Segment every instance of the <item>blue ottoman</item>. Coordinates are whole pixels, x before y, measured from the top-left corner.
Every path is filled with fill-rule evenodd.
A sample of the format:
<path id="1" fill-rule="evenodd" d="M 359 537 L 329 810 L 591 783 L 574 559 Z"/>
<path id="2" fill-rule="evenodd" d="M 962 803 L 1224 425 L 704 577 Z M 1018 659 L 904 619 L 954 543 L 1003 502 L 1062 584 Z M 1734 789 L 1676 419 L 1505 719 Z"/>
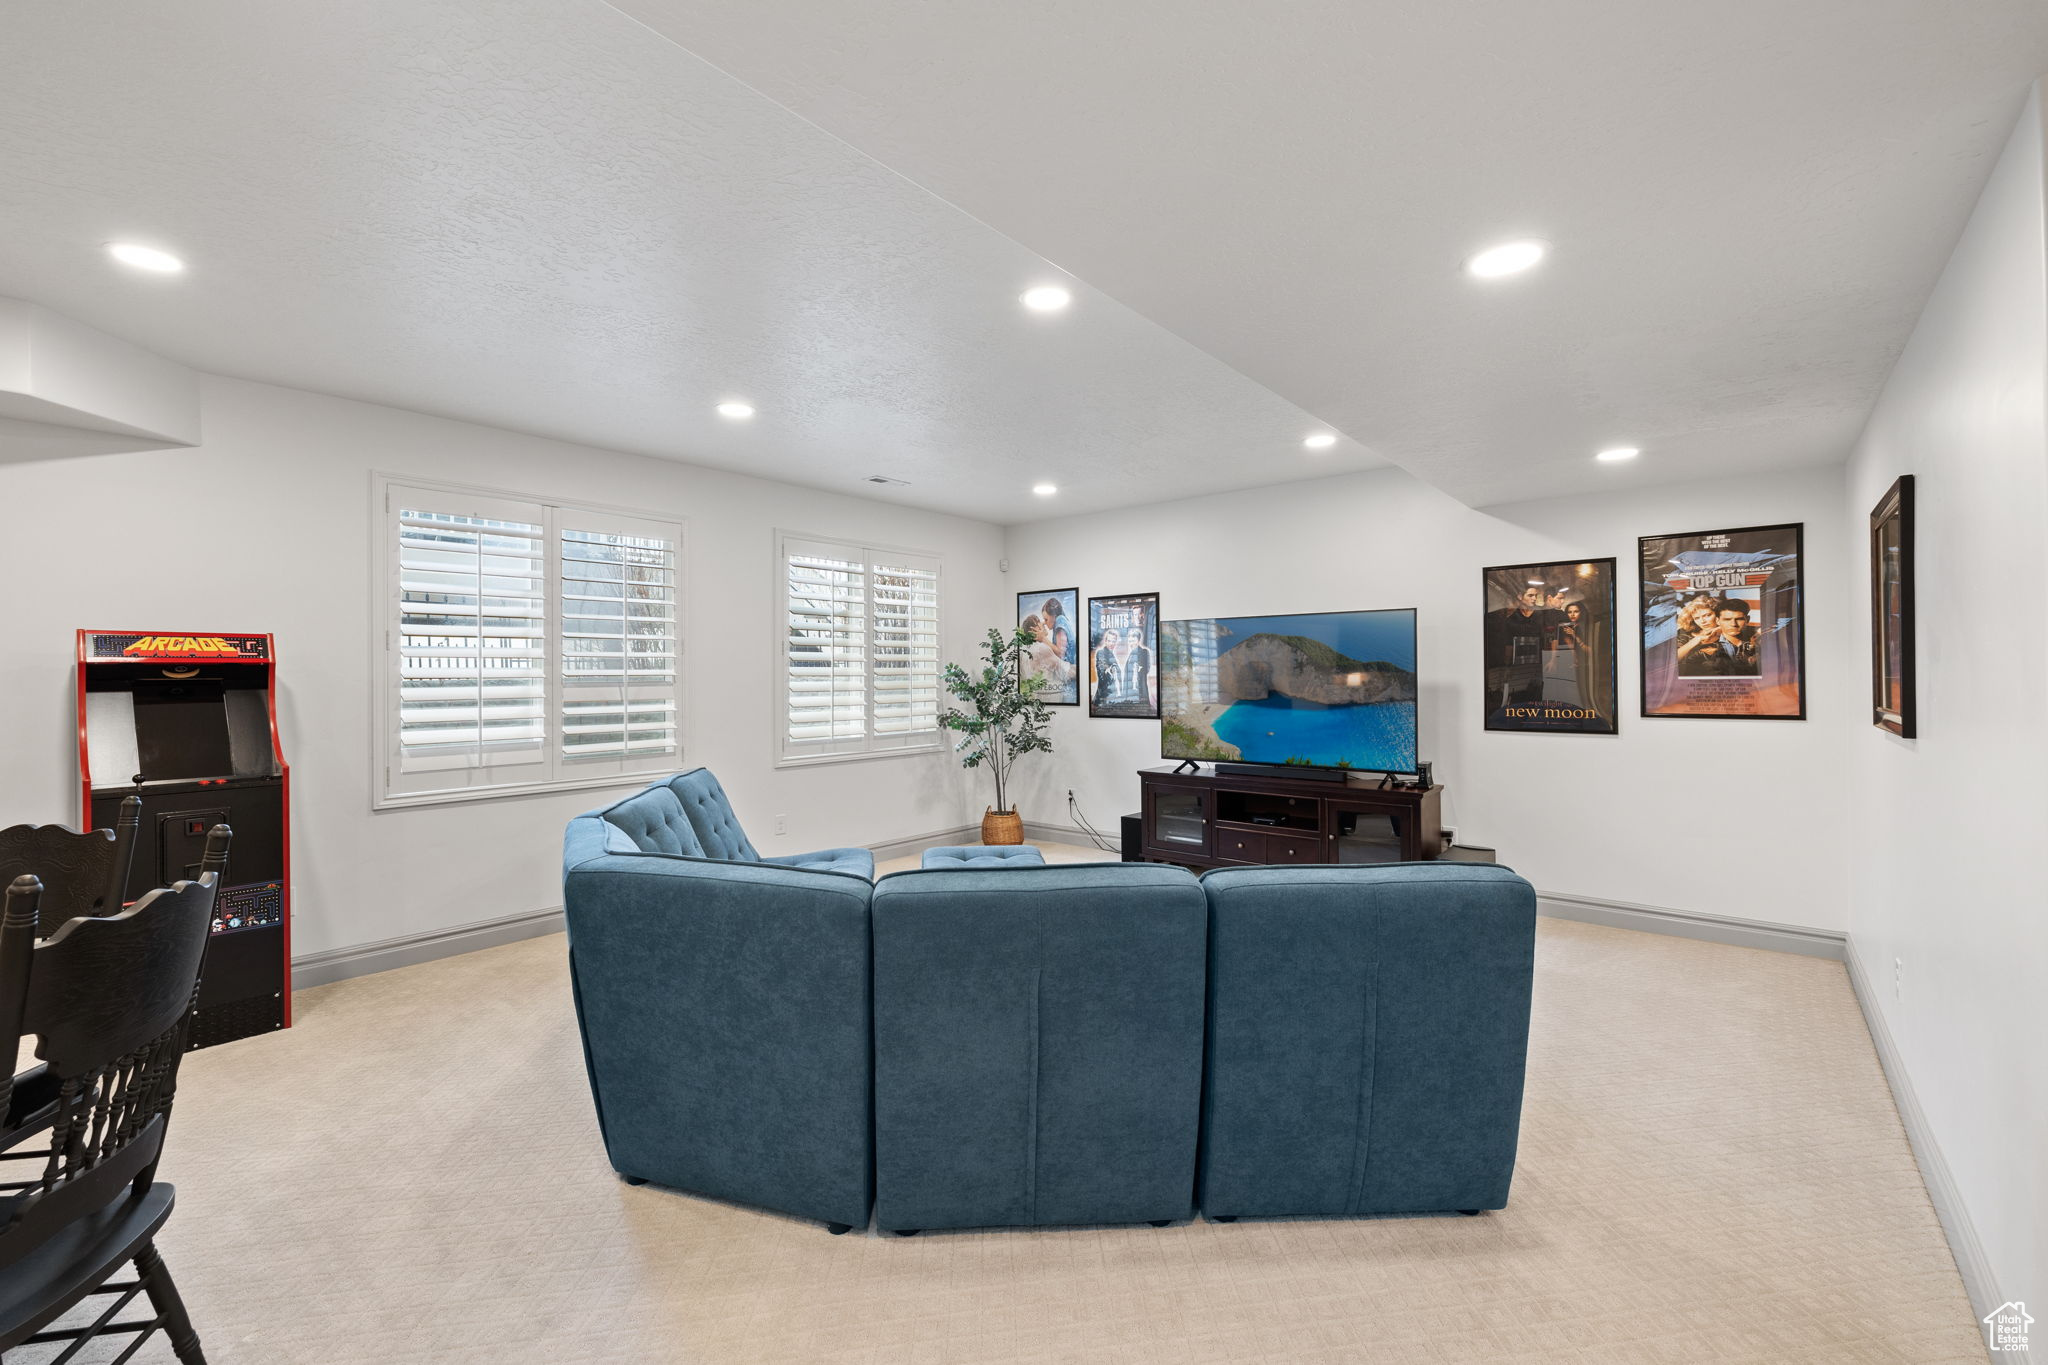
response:
<path id="1" fill-rule="evenodd" d="M 924 851 L 921 865 L 923 869 L 935 869 L 1040 866 L 1046 863 L 1040 850 L 1030 845 L 997 846 L 974 845 L 970 846 L 939 846 Z"/>

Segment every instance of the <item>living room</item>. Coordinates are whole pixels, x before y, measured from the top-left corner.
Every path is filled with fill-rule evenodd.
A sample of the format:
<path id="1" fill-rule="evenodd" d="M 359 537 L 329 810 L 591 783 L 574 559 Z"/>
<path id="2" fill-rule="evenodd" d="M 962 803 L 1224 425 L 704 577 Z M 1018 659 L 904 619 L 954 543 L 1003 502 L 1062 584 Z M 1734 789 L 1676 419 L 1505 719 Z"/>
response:
<path id="1" fill-rule="evenodd" d="M 11 8 L 0 112 L 0 464 L 9 593 L 0 825 L 79 830 L 125 874 L 85 918 L 141 928 L 207 900 L 196 1013 L 165 1046 L 161 1160 L 137 1361 L 1055 1359 L 1934 1361 L 2025 1358 L 2026 1304 L 2048 1301 L 2048 1101 L 2039 1054 L 2045 645 L 2031 561 L 2048 523 L 2048 175 L 2041 98 L 2048 16 L 2018 0 L 1928 10 L 1650 11 L 1591 1 L 1541 15 L 1485 0 L 1430 11 L 1019 7 L 382 4 L 279 17 L 210 0 L 183 7 Z M 24 1196 L 0 1234 L 0 1350 L 53 1360 L 137 1247 L 64 1278 Z M 0 1005 L 25 1000 L 8 1144 L 50 1131 L 31 975 L 67 921 L 63 857 L 22 863 L 0 835 L 0 866 L 38 878 L 41 920 L 0 946 Z M 1312 688 L 1216 665 L 1222 649 L 1284 635 L 1331 675 Z M 1302 1192 L 1312 1148 L 1332 1161 L 1333 1203 Z M 812 1201 L 804 1163 L 852 1174 Z"/>

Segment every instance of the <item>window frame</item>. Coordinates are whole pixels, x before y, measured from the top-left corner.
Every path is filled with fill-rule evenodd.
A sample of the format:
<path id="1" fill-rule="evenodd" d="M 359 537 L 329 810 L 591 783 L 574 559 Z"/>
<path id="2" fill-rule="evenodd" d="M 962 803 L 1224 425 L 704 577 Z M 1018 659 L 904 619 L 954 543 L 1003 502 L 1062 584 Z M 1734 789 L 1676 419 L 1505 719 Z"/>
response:
<path id="1" fill-rule="evenodd" d="M 947 730 L 935 724 L 929 742 L 877 745 L 874 726 L 875 670 L 875 615 L 873 611 L 873 559 L 877 556 L 906 556 L 929 563 L 933 579 L 938 655 L 934 665 L 940 715 L 946 708 L 944 677 L 948 612 L 944 557 L 936 551 L 778 528 L 773 535 L 771 568 L 773 625 L 771 629 L 772 674 L 777 684 L 770 690 L 771 722 L 769 737 L 772 765 L 779 770 L 832 764 L 918 757 L 948 751 Z M 866 663 L 866 721 L 859 749 L 788 752 L 787 728 L 790 702 L 787 623 L 788 601 L 788 545 L 793 542 L 832 547 L 862 556 L 867 566 L 866 628 L 868 648 Z"/>
<path id="2" fill-rule="evenodd" d="M 371 481 L 372 553 L 370 565 L 370 658 L 377 675 L 370 690 L 370 779 L 373 810 L 401 809 L 644 784 L 647 779 L 683 770 L 691 746 L 688 733 L 689 527 L 687 519 L 669 511 L 556 497 L 491 486 L 373 471 Z M 398 713 L 401 601 L 395 497 L 402 491 L 450 499 L 453 505 L 430 509 L 459 515 L 460 500 L 522 504 L 542 511 L 542 577 L 544 668 L 542 761 L 532 765 L 547 773 L 541 778 L 407 791 L 400 759 Z M 602 760 L 577 761 L 560 755 L 564 693 L 561 533 L 564 529 L 605 530 L 604 526 L 573 526 L 577 514 L 604 521 L 622 521 L 673 532 L 675 664 L 674 683 L 675 749 L 654 757 L 655 767 L 627 767 L 623 756 L 610 771 L 592 771 Z"/>

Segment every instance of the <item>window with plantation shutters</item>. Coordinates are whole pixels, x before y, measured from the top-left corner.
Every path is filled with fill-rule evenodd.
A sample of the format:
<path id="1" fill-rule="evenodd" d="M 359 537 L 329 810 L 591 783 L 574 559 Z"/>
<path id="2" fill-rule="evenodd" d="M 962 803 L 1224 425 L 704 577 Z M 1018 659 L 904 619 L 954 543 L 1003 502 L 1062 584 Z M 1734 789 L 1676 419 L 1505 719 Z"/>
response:
<path id="1" fill-rule="evenodd" d="M 860 756 L 939 746 L 939 563 L 934 557 L 785 535 L 778 537 L 778 561 L 785 632 L 782 649 L 784 680 L 780 753 L 785 761 Z"/>
<path id="2" fill-rule="evenodd" d="M 936 562 L 921 557 L 872 553 L 870 561 L 870 592 L 872 688 L 871 732 L 875 747 L 900 747 L 936 743 L 939 700 L 938 572 Z"/>
<path id="3" fill-rule="evenodd" d="M 476 770 L 516 770 L 544 763 L 546 656 L 542 527 L 538 508 L 473 503 L 458 511 L 418 503 L 398 507 L 398 761 L 403 773 L 459 773 Z"/>
<path id="4" fill-rule="evenodd" d="M 378 479 L 386 564 L 385 665 L 378 732 L 382 743 L 380 807 L 603 783 L 680 767 L 680 526 L 570 504 L 527 501 L 452 486 L 416 486 Z"/>
<path id="5" fill-rule="evenodd" d="M 667 769 L 678 752 L 677 725 L 676 545 L 654 527 L 630 528 L 617 518 L 597 519 L 564 509 L 558 538 L 561 600 L 560 755 L 583 771 L 597 764 L 617 764 L 621 771 L 644 767 L 657 757 Z"/>

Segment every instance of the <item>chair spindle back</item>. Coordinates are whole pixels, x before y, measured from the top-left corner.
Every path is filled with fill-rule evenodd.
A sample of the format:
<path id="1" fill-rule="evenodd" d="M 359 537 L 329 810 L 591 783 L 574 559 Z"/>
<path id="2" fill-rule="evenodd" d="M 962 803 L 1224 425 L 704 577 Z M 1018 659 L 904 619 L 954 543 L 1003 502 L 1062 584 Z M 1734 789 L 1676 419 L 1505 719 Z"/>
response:
<path id="1" fill-rule="evenodd" d="M 121 801 L 114 830 L 94 829 L 79 834 L 62 825 L 31 826 L 26 824 L 0 829 L 0 886 L 24 874 L 36 876 L 42 884 L 42 917 L 55 923 L 75 916 L 116 914 L 121 910 L 139 840 L 142 801 L 133 793 Z"/>
<path id="2" fill-rule="evenodd" d="M 108 1204 L 125 1183 L 145 1192 L 155 1175 L 230 837 L 225 825 L 210 831 L 201 878 L 152 891 L 127 909 L 111 916 L 73 918 L 39 942 L 41 886 L 33 875 L 18 876 L 7 889 L 4 915 L 0 915 L 0 1050 L 14 1056 L 26 1035 L 39 1038 L 37 1053 L 57 1082 L 57 1098 L 43 1170 L 33 1178 L 0 1185 L 0 1267 L 15 1263 L 70 1222 Z M 7 1089 L 0 1089 L 0 1114 L 6 1110 Z"/>

